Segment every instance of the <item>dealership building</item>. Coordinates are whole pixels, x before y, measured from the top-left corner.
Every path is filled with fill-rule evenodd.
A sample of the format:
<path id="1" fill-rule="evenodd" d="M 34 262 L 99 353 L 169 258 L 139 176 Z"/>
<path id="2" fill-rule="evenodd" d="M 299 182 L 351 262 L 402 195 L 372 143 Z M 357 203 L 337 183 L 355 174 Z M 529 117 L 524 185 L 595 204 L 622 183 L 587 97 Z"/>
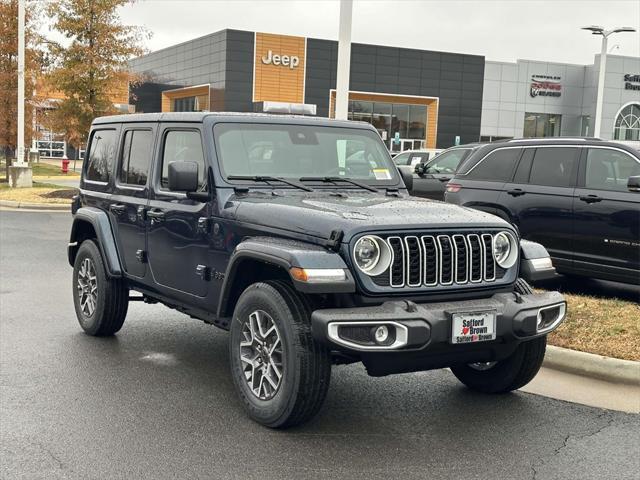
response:
<path id="1" fill-rule="evenodd" d="M 503 138 L 593 134 L 599 59 L 596 55 L 593 65 L 577 65 L 519 60 L 515 63 L 490 62 L 482 56 L 353 43 L 351 48 L 349 118 L 372 123 L 391 150 L 423 148 L 445 148 L 454 144 Z M 187 111 L 297 111 L 332 117 L 334 112 L 338 42 L 329 40 L 233 30 L 224 30 L 130 60 L 130 69 L 141 75 L 142 81 L 130 89 L 130 102 L 136 112 Z M 601 138 L 640 141 L 640 58 L 609 55 L 606 69 Z"/>

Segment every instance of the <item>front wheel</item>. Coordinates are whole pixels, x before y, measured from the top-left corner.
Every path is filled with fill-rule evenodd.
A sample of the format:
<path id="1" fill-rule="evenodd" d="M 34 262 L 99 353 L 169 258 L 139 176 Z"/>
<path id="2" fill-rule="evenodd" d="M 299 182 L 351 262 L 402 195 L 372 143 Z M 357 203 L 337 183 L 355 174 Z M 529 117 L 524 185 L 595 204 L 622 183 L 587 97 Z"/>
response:
<path id="1" fill-rule="evenodd" d="M 73 274 L 73 296 L 76 315 L 80 325 L 87 334 L 94 336 L 110 336 L 119 331 L 123 324 L 128 310 L 128 303 L 129 291 L 123 280 L 118 278 L 109 278 L 99 249 L 94 240 L 86 240 L 81 245 L 75 258 Z"/>
<path id="2" fill-rule="evenodd" d="M 326 396 L 329 384 L 331 364 L 329 353 L 326 348 L 315 340 L 311 334 L 310 309 L 304 298 L 285 282 L 269 281 L 251 285 L 241 295 L 236 306 L 230 328 L 230 366 L 235 388 L 249 416 L 259 423 L 272 428 L 284 428 L 300 424 L 312 418 L 319 410 Z"/>
<path id="3" fill-rule="evenodd" d="M 506 393 L 520 388 L 529 383 L 536 375 L 541 367 L 545 355 L 546 345 L 546 335 L 520 344 L 514 353 L 509 357 L 501 361 L 454 366 L 450 369 L 458 379 L 469 388 L 485 393 Z"/>

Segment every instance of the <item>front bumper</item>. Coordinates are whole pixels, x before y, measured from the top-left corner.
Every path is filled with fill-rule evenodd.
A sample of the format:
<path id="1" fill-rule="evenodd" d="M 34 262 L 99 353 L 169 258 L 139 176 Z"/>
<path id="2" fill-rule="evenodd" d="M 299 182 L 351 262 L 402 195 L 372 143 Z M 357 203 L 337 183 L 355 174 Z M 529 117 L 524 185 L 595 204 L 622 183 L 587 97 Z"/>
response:
<path id="1" fill-rule="evenodd" d="M 500 293 L 484 299 L 418 304 L 408 301 L 388 301 L 379 306 L 315 310 L 311 316 L 313 334 L 316 339 L 329 345 L 331 349 L 363 361 L 372 375 L 446 367 L 458 363 L 468 363 L 500 360 L 510 355 L 521 342 L 545 335 L 557 328 L 564 318 L 567 303 L 559 292 L 546 292 L 538 294 L 522 295 L 511 293 Z M 496 315 L 496 338 L 490 341 L 460 344 L 451 344 L 452 315 L 456 313 L 480 312 L 494 311 Z M 343 324 L 351 326 L 358 325 L 365 327 L 385 324 L 394 329 L 401 341 L 394 341 L 385 346 L 360 343 L 340 337 L 338 326 Z M 543 330 L 539 326 L 540 316 L 557 310 L 557 314 Z"/>

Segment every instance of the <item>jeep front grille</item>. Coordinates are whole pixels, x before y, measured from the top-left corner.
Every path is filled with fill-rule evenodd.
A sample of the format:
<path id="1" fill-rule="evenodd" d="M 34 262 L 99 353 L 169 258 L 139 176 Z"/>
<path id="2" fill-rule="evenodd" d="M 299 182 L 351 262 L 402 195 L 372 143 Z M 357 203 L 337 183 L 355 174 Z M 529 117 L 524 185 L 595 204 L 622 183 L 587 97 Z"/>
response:
<path id="1" fill-rule="evenodd" d="M 398 288 L 409 287 L 418 288 L 491 283 L 502 278 L 506 271 L 496 265 L 492 252 L 492 233 L 478 233 L 413 235 L 394 235 L 384 238 L 393 253 L 392 263 L 388 270 L 372 279 L 376 286 Z"/>

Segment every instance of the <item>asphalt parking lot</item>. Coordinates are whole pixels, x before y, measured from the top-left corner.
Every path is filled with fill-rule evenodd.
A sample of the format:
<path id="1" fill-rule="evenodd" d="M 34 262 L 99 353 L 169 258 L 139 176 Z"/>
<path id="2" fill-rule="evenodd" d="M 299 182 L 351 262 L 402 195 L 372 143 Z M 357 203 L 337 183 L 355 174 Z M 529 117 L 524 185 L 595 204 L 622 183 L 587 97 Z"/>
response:
<path id="1" fill-rule="evenodd" d="M 451 478 L 626 479 L 639 478 L 640 416 L 587 407 L 519 392 L 498 397 L 475 394 L 462 387 L 448 370 L 370 379 L 360 365 L 334 367 L 330 392 L 322 412 L 312 423 L 289 431 L 270 431 L 248 420 L 236 399 L 228 373 L 227 334 L 159 305 L 132 304 L 123 329 L 115 338 L 99 339 L 83 334 L 76 322 L 71 296 L 71 270 L 66 261 L 66 245 L 71 219 L 68 213 L 0 211 L 0 477 L 9 479 L 200 478 Z"/>

